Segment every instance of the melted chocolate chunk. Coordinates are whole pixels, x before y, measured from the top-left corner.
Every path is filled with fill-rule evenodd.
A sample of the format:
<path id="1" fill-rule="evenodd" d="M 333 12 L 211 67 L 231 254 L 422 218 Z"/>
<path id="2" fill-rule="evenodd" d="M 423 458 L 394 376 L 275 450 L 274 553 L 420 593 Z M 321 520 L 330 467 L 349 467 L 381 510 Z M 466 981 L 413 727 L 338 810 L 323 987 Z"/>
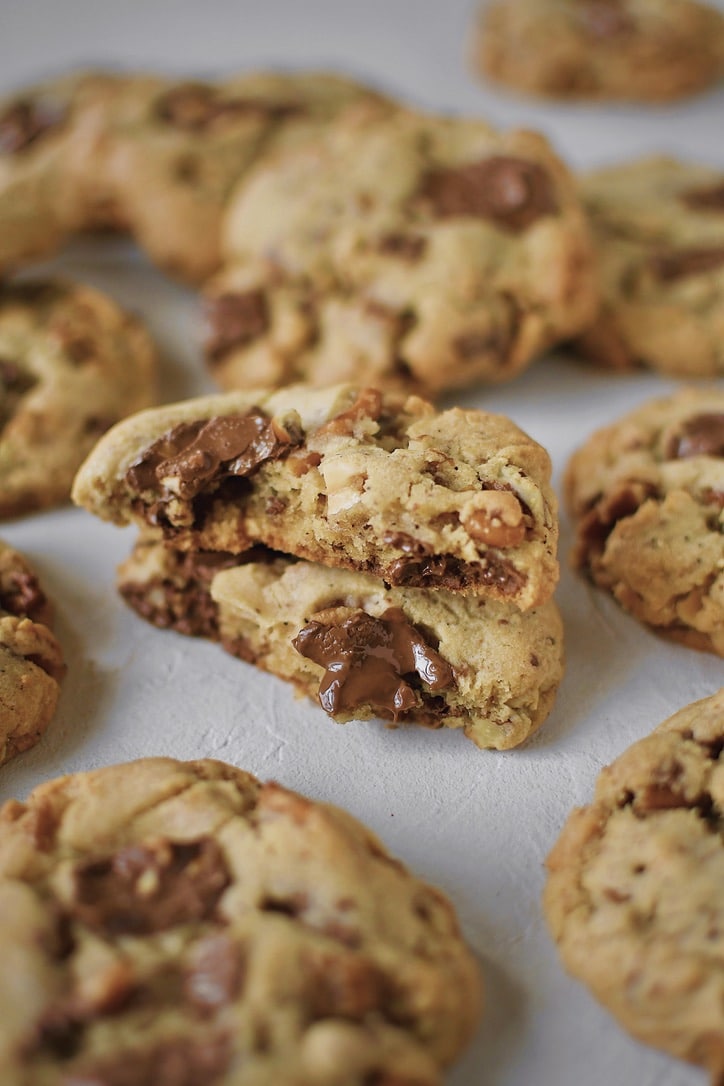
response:
<path id="1" fill-rule="evenodd" d="M 649 258 L 649 265 L 654 275 L 662 282 L 669 282 L 715 270 L 724 265 L 724 247 L 693 248 L 657 253 Z"/>
<path id="2" fill-rule="evenodd" d="M 203 838 L 190 844 L 162 841 L 125 847 L 109 858 L 78 864 L 74 872 L 75 888 L 72 915 L 76 921 L 105 936 L 121 934 L 143 935 L 163 931 L 176 925 L 211 919 L 220 898 L 230 881 L 224 857 L 212 838 Z"/>
<path id="3" fill-rule="evenodd" d="M 230 1039 L 225 1033 L 204 1033 L 203 1037 L 179 1037 L 174 1040 L 165 1040 L 150 1048 L 141 1048 L 120 1052 L 114 1057 L 81 1066 L 76 1070 L 66 1072 L 59 1080 L 59 1086 L 213 1086 L 227 1070 L 231 1058 L 232 1048 Z"/>
<path id="4" fill-rule="evenodd" d="M 410 557 L 402 557 L 393 561 L 385 574 L 385 580 L 394 585 L 404 585 L 412 587 L 431 587 L 457 590 L 481 585 L 495 586 L 505 595 L 513 595 L 525 584 L 525 577 L 508 561 L 496 555 L 493 550 L 486 551 L 484 563 L 477 566 L 471 566 L 454 557 L 434 554 L 422 547 L 419 556 L 412 552 Z"/>
<path id="5" fill-rule="evenodd" d="M 431 690 L 447 690 L 454 682 L 454 673 L 451 667 L 407 620 L 400 608 L 390 608 L 378 619 L 361 610 L 339 625 L 327 625 L 313 620 L 291 642 L 300 654 L 325 668 L 318 695 L 321 706 L 331 715 L 367 705 L 396 721 L 416 706 L 418 698 L 412 683 L 419 687 L 421 681 Z"/>
<path id="6" fill-rule="evenodd" d="M 276 120 L 296 115 L 304 111 L 298 104 L 290 102 L 275 102 L 259 99 L 238 97 L 224 98 L 215 87 L 202 83 L 187 82 L 177 85 L 161 96 L 155 103 L 155 114 L 163 122 L 186 131 L 201 132 L 222 121 L 241 119 L 247 117 Z"/>
<path id="7" fill-rule="evenodd" d="M 551 177 L 543 167 L 536 163 L 508 156 L 495 156 L 466 166 L 432 171 L 424 178 L 420 194 L 422 198 L 430 203 L 434 214 L 441 218 L 472 216 L 491 220 L 497 225 L 513 232 L 522 232 L 540 218 L 557 212 L 558 206 Z"/>
<path id="8" fill-rule="evenodd" d="M 666 459 L 681 459 L 699 456 L 724 457 L 724 413 L 704 413 L 688 419 L 677 434 L 669 442 L 666 452 Z"/>
<path id="9" fill-rule="evenodd" d="M 46 104 L 28 99 L 24 99 L 15 102 L 0 115 L 0 154 L 18 154 L 34 144 L 49 131 L 59 126 L 65 117 L 60 109 L 52 108 Z"/>
<path id="10" fill-rule="evenodd" d="M 695 210 L 712 211 L 719 211 L 724 212 L 724 181 L 717 184 L 687 191 L 681 194 L 680 199 L 687 207 Z"/>
<path id="11" fill-rule="evenodd" d="M 126 480 L 134 490 L 164 492 L 168 496 L 166 480 L 174 480 L 174 491 L 184 500 L 190 500 L 207 488 L 229 477 L 248 477 L 266 461 L 281 459 L 302 442 L 302 435 L 285 432 L 258 409 L 252 409 L 248 414 L 223 416 L 178 425 L 151 445 L 127 471 Z"/>
<path id="12" fill-rule="evenodd" d="M 248 344 L 263 335 L 269 328 L 269 314 L 265 293 L 259 289 L 243 292 L 226 292 L 207 301 L 204 314 L 207 330 L 205 346 L 207 356 L 211 362 L 217 362 L 234 349 Z"/>

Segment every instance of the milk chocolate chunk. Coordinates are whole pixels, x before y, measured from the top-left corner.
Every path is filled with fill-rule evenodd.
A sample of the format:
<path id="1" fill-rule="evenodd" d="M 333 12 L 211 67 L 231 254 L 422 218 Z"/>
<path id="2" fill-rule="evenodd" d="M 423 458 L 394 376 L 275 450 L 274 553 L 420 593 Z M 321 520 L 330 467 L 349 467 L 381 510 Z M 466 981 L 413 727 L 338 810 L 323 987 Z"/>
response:
<path id="1" fill-rule="evenodd" d="M 203 838 L 195 842 L 179 843 L 163 840 L 129 846 L 106 858 L 78 864 L 74 872 L 74 899 L 71 906 L 73 917 L 91 929 L 107 936 L 118 934 L 151 934 L 181 924 L 210 919 L 230 879 L 222 853 L 212 838 Z"/>
<path id="2" fill-rule="evenodd" d="M 691 248 L 654 254 L 650 259 L 650 266 L 654 275 L 662 282 L 669 282 L 718 269 L 724 265 L 724 248 L 715 247 L 713 248 Z"/>
<path id="3" fill-rule="evenodd" d="M 698 456 L 724 457 L 724 413 L 704 413 L 688 419 L 678 434 L 672 438 L 667 449 L 667 459 L 682 459 Z"/>
<path id="4" fill-rule="evenodd" d="M 521 588 L 526 578 L 508 561 L 499 557 L 493 549 L 485 553 L 484 561 L 478 566 L 466 567 L 460 559 L 447 555 L 440 555 L 426 552 L 426 548 L 422 547 L 419 552 L 409 551 L 411 557 L 402 557 L 393 561 L 385 572 L 385 580 L 392 584 L 413 587 L 427 587 L 444 588 L 453 591 L 478 585 L 495 585 L 505 594 L 513 594 Z"/>
<path id="5" fill-rule="evenodd" d="M 61 123 L 63 116 L 61 111 L 29 99 L 24 99 L 15 102 L 0 115 L 0 153 L 13 154 L 21 152 L 33 144 L 47 132 Z"/>
<path id="6" fill-rule="evenodd" d="M 558 206 L 550 176 L 546 170 L 538 164 L 509 156 L 494 156 L 487 159 L 456 168 L 431 171 L 423 181 L 421 196 L 432 204 L 434 213 L 442 218 L 462 216 L 472 216 L 491 220 L 497 225 L 517 233 L 526 229 L 540 218 L 557 212 Z"/>
<path id="7" fill-rule="evenodd" d="M 142 491 L 173 492 L 186 501 L 194 498 L 209 484 L 231 476 L 242 477 L 250 475 L 265 461 L 279 459 L 302 442 L 302 434 L 286 431 L 257 409 L 243 415 L 219 416 L 211 419 L 180 424 L 151 445 L 128 470 L 126 478 L 131 487 Z"/>
<path id="8" fill-rule="evenodd" d="M 260 337 L 268 330 L 269 324 L 268 306 L 264 292 L 260 290 L 252 290 L 244 292 L 226 292 L 206 302 L 205 315 L 207 334 L 205 346 L 207 357 L 213 362 L 221 359 L 232 350 L 245 345 Z"/>
<path id="9" fill-rule="evenodd" d="M 418 690 L 422 681 L 432 691 L 447 689 L 454 684 L 454 675 L 451 667 L 407 620 L 400 608 L 388 608 L 379 619 L 361 610 L 338 625 L 329 625 L 313 620 L 291 642 L 300 654 L 325 668 L 318 695 L 321 706 L 331 714 L 369 705 L 396 721 L 418 704 Z"/>

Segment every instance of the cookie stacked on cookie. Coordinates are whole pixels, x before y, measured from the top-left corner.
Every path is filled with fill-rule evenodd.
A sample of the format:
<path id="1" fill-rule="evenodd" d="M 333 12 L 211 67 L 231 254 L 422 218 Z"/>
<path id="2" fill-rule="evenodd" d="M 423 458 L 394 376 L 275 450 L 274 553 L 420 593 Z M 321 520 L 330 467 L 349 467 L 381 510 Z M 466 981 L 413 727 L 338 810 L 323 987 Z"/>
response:
<path id="1" fill-rule="evenodd" d="M 304 386 L 210 397 L 139 414 L 116 427 L 102 439 L 77 476 L 73 499 L 104 519 L 142 526 L 143 541 L 122 574 L 125 594 L 152 622 L 217 637 L 237 654 L 290 680 L 341 720 L 383 715 L 396 722 L 417 721 L 433 726 L 461 727 L 478 745 L 505 748 L 520 743 L 548 714 L 562 670 L 561 620 L 551 598 L 557 579 L 557 515 L 546 452 L 508 420 L 485 412 L 456 409 L 440 413 L 420 398 L 345 385 L 317 391 Z"/>

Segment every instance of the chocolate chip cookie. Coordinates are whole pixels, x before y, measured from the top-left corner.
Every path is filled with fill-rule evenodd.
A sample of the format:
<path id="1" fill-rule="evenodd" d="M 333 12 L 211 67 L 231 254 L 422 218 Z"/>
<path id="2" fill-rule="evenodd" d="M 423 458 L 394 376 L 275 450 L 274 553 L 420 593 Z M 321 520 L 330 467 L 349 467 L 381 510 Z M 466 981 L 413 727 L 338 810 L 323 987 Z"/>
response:
<path id="1" fill-rule="evenodd" d="M 656 156 L 592 173 L 583 180 L 582 190 L 599 254 L 602 283 L 602 306 L 597 319 L 576 342 L 576 348 L 594 362 L 621 369 L 644 365 L 667 374 L 688 377 L 724 375 L 724 172 L 708 167 Z"/>
<path id="2" fill-rule="evenodd" d="M 566 494 L 570 510 L 578 523 L 573 563 L 599 586 L 609 591 L 628 612 L 660 633 L 691 646 L 724 655 L 724 390 L 684 389 L 671 396 L 643 404 L 617 422 L 596 432 L 573 456 L 567 469 Z"/>
<path id="3" fill-rule="evenodd" d="M 145 537 L 119 569 L 119 592 L 140 615 L 158 626 L 220 640 L 228 651 L 289 681 L 339 722 L 380 717 L 396 724 L 420 724 L 434 728 L 460 728 L 480 748 L 506 749 L 519 745 L 541 725 L 550 712 L 563 671 L 563 630 L 557 609 L 551 601 L 526 614 L 509 605 L 437 591 L 389 587 L 372 576 L 291 559 L 271 552 L 251 557 L 176 551 Z"/>
<path id="4" fill-rule="evenodd" d="M 103 168 L 113 205 L 117 205 L 126 226 L 154 263 L 179 278 L 197 283 L 217 271 L 221 262 L 220 239 L 222 213 L 234 186 L 257 158 L 274 153 L 281 146 L 314 138 L 332 117 L 357 101 L 384 101 L 369 88 L 338 76 L 319 72 L 287 73 L 258 72 L 216 82 L 144 76 L 128 77 L 108 121 L 108 142 Z"/>
<path id="5" fill-rule="evenodd" d="M 151 403 L 155 393 L 156 350 L 142 324 L 96 290 L 67 281 L 14 282 L 0 287 L 0 517 L 14 516 L 67 501 L 75 471 L 100 435 L 120 418 Z"/>
<path id="6" fill-rule="evenodd" d="M 682 709 L 603 770 L 591 805 L 573 811 L 547 861 L 549 875 L 543 902 L 549 926 L 565 965 L 617 1017 L 623 1027 L 640 1040 L 707 1069 L 716 1083 L 724 1073 L 724 973 L 722 969 L 722 877 L 724 858 L 720 826 L 724 810 L 722 791 L 724 732 L 724 692 Z"/>
<path id="7" fill-rule="evenodd" d="M 92 225 L 100 196 L 97 192 L 97 177 L 101 166 L 103 137 L 110 105 L 116 94 L 116 78 L 102 73 L 88 72 L 73 75 L 23 90 L 0 103 L 0 273 L 52 252 L 73 232 Z M 100 224 L 105 225 L 105 216 L 100 216 Z"/>
<path id="8" fill-rule="evenodd" d="M 297 385 L 274 392 L 259 390 L 206 397 L 138 414 L 104 436 L 78 473 L 73 490 L 74 500 L 107 521 L 155 526 L 179 549 L 241 553 L 256 543 L 325 564 L 371 573 L 395 585 L 441 588 L 488 596 L 528 610 L 551 597 L 558 576 L 556 500 L 549 483 L 550 464 L 547 452 L 505 417 L 457 408 L 440 413 L 420 398 L 344 385 L 318 391 Z"/>
<path id="9" fill-rule="evenodd" d="M 245 178 L 230 201 L 224 227 L 226 268 L 207 290 L 207 355 L 212 373 L 224 388 L 279 385 L 301 379 L 318 386 L 349 380 L 434 394 L 482 381 L 505 381 L 517 375 L 538 353 L 590 323 L 596 308 L 598 284 L 587 226 L 571 176 L 542 137 L 529 132 L 499 133 L 482 121 L 368 107 L 350 112 L 328 127 L 323 139 L 263 161 Z"/>
<path id="10" fill-rule="evenodd" d="M 54 715 L 60 691 L 60 682 L 65 672 L 61 647 L 51 631 L 52 608 L 33 570 L 22 555 L 0 540 L 0 764 L 35 745 L 41 738 Z"/>
<path id="11" fill-rule="evenodd" d="M 467 1042 L 479 1016 L 481 983 L 474 959 L 462 940 L 451 904 L 438 890 L 419 881 L 389 854 L 374 835 L 344 811 L 312 801 L 273 783 L 263 784 L 238 768 L 215 761 L 178 762 L 159 757 L 64 777 L 39 786 L 25 803 L 10 801 L 0 811 L 0 946 L 5 966 L 0 977 L 0 1061 L 14 1083 L 195 1084 L 223 1086 L 270 1082 L 286 1086 L 397 1084 L 408 1086 L 440 1086 L 440 1072 Z"/>
<path id="12" fill-rule="evenodd" d="M 482 74 L 513 89 L 537 96 L 566 99 L 619 99 L 656 103 L 678 99 L 706 90 L 724 75 L 724 17 L 714 8 L 694 0 L 493 0 L 482 11 L 475 30 L 474 64 Z"/>
<path id="13" fill-rule="evenodd" d="M 369 101 L 381 107 L 386 99 L 361 84 L 327 73 L 252 73 L 216 82 L 134 74 L 84 72 L 21 91 L 0 104 L 0 272 L 51 252 L 72 233 L 98 228 L 130 231 L 154 262 L 177 277 L 197 283 L 219 268 L 221 215 L 233 187 L 259 155 L 272 153 L 281 146 L 311 139 L 328 120 L 354 102 Z"/>

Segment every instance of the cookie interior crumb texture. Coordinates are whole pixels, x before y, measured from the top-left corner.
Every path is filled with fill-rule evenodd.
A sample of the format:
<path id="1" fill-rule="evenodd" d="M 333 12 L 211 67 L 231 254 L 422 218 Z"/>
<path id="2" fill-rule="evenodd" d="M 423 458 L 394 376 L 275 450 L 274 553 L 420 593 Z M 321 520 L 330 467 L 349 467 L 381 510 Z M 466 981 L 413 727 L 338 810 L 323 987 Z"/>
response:
<path id="1" fill-rule="evenodd" d="M 134 416 L 102 439 L 77 475 L 73 500 L 108 521 L 154 526 L 179 548 L 240 553 L 256 543 L 325 564 L 371 572 L 391 584 L 448 589 L 490 597 L 529 610 L 550 598 L 557 581 L 557 503 L 550 484 L 550 460 L 545 450 L 505 417 L 456 408 L 440 413 L 419 398 L 344 385 L 318 391 L 301 385 L 277 391 L 256 390 L 194 400 Z"/>

